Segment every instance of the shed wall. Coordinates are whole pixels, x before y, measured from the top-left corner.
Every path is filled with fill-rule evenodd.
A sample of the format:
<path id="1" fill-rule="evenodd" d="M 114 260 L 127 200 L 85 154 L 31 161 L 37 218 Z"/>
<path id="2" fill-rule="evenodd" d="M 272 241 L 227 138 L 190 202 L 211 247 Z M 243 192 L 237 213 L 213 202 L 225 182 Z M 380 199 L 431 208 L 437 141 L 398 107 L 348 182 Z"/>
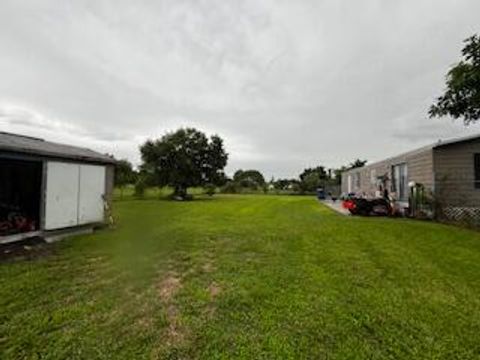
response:
<path id="1" fill-rule="evenodd" d="M 105 166 L 77 163 L 47 161 L 45 209 L 45 230 L 51 230 L 93 223 L 99 223 L 104 221 L 104 211 L 103 198 L 105 194 L 106 186 L 106 173 Z"/>
<path id="2" fill-rule="evenodd" d="M 45 211 L 44 228 L 47 230 L 62 228 L 78 225 L 78 193 L 79 171 L 79 166 L 75 164 L 48 161 L 47 166 L 45 197 Z"/>
<path id="3" fill-rule="evenodd" d="M 106 172 L 104 166 L 80 164 L 79 169 L 80 167 L 80 173 L 78 195 L 78 225 L 101 222 L 104 222 L 104 204 Z"/>

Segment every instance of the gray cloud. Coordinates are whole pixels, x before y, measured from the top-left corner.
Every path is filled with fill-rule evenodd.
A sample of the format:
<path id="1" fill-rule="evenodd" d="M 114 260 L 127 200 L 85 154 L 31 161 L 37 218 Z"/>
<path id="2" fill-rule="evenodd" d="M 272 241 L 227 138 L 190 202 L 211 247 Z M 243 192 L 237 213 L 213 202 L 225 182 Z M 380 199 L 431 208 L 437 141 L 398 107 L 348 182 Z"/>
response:
<path id="1" fill-rule="evenodd" d="M 6 0 L 0 4 L 0 128 L 87 146 L 138 162 L 138 145 L 148 137 L 155 137 L 180 126 L 194 126 L 223 136 L 231 156 L 229 172 L 239 167 L 257 167 L 269 176 L 295 176 L 304 167 L 319 163 L 335 167 L 358 157 L 373 160 L 447 137 L 479 132 L 479 124 L 466 128 L 459 122 L 428 119 L 426 113 L 430 104 L 443 88 L 443 75 L 458 58 L 463 39 L 478 31 L 479 2 L 475 0 L 440 2 L 431 0 L 391 2 L 372 0 L 360 2 L 339 0 L 289 2 L 285 1 L 257 1 L 227 2 L 222 0 L 198 1 L 119 1 L 37 2 Z"/>

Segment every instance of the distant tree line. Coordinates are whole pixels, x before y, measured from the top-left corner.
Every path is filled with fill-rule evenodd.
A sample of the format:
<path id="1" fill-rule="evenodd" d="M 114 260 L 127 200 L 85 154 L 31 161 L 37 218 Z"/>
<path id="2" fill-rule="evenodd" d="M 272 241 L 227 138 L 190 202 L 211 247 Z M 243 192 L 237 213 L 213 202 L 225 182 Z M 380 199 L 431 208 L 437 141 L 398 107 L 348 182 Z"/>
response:
<path id="1" fill-rule="evenodd" d="M 217 192 L 230 193 L 266 193 L 270 192 L 279 193 L 306 194 L 315 192 L 319 188 L 338 188 L 341 182 L 341 173 L 350 169 L 364 166 L 367 161 L 358 159 L 347 165 L 334 169 L 318 166 L 304 169 L 297 178 L 285 179 L 272 179 L 267 182 L 261 171 L 255 169 L 237 170 L 230 179 L 224 171 L 228 159 L 228 155 L 223 146 L 223 141 L 219 136 L 215 135 L 208 137 L 203 133 L 193 128 L 183 128 L 173 132 L 167 133 L 159 139 L 146 141 L 140 148 L 142 163 L 136 171 L 130 162 L 124 159 L 117 161 L 115 175 L 115 184 L 120 191 L 121 198 L 126 185 L 134 185 L 136 197 L 142 197 L 146 189 L 150 187 L 169 187 L 173 189 L 172 198 L 183 200 L 192 198 L 188 193 L 189 188 L 203 188 L 206 194 L 212 195 Z"/>
<path id="2" fill-rule="evenodd" d="M 268 192 L 267 184 L 264 177 L 260 171 L 251 169 L 249 170 L 237 170 L 234 174 L 233 178 L 227 180 L 225 184 L 221 189 L 222 192 L 227 193 L 233 193 L 256 192 L 260 191 L 263 192 Z"/>
<path id="3" fill-rule="evenodd" d="M 227 179 L 226 184 L 220 190 L 226 193 L 266 192 L 270 192 L 300 194 L 306 194 L 315 192 L 319 188 L 330 189 L 339 188 L 341 181 L 341 176 L 342 172 L 355 168 L 362 167 L 366 164 L 366 160 L 357 159 L 349 164 L 336 169 L 328 169 L 323 166 L 318 166 L 304 169 L 297 178 L 283 179 L 272 179 L 267 183 L 259 170 L 237 170 L 232 179 Z"/>

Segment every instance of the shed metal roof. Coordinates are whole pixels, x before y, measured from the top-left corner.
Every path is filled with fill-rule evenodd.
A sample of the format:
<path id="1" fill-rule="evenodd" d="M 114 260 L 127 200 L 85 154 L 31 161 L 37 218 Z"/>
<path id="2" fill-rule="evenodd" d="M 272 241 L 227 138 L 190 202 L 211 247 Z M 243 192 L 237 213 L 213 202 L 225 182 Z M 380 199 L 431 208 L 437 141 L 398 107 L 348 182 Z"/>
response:
<path id="1" fill-rule="evenodd" d="M 18 153 L 36 156 L 41 156 L 59 158 L 86 162 L 107 163 L 115 164 L 115 159 L 107 155 L 85 148 L 62 144 L 48 141 L 38 138 L 4 132 L 0 132 L 0 152 L 3 151 L 14 153 Z"/>

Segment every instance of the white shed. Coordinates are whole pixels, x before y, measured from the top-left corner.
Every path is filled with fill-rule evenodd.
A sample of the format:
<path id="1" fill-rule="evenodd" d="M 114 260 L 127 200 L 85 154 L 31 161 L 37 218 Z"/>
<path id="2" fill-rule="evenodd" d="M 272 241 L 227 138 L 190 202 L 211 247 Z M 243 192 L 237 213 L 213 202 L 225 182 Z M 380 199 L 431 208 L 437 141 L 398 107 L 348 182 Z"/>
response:
<path id="1" fill-rule="evenodd" d="M 90 230 L 96 225 L 103 223 L 105 219 L 105 205 L 109 203 L 112 195 L 115 160 L 111 157 L 88 149 L 50 142 L 37 138 L 8 133 L 0 132 L 0 243 L 12 242 L 34 236 L 41 236 L 45 238 L 53 238 L 77 232 Z"/>

